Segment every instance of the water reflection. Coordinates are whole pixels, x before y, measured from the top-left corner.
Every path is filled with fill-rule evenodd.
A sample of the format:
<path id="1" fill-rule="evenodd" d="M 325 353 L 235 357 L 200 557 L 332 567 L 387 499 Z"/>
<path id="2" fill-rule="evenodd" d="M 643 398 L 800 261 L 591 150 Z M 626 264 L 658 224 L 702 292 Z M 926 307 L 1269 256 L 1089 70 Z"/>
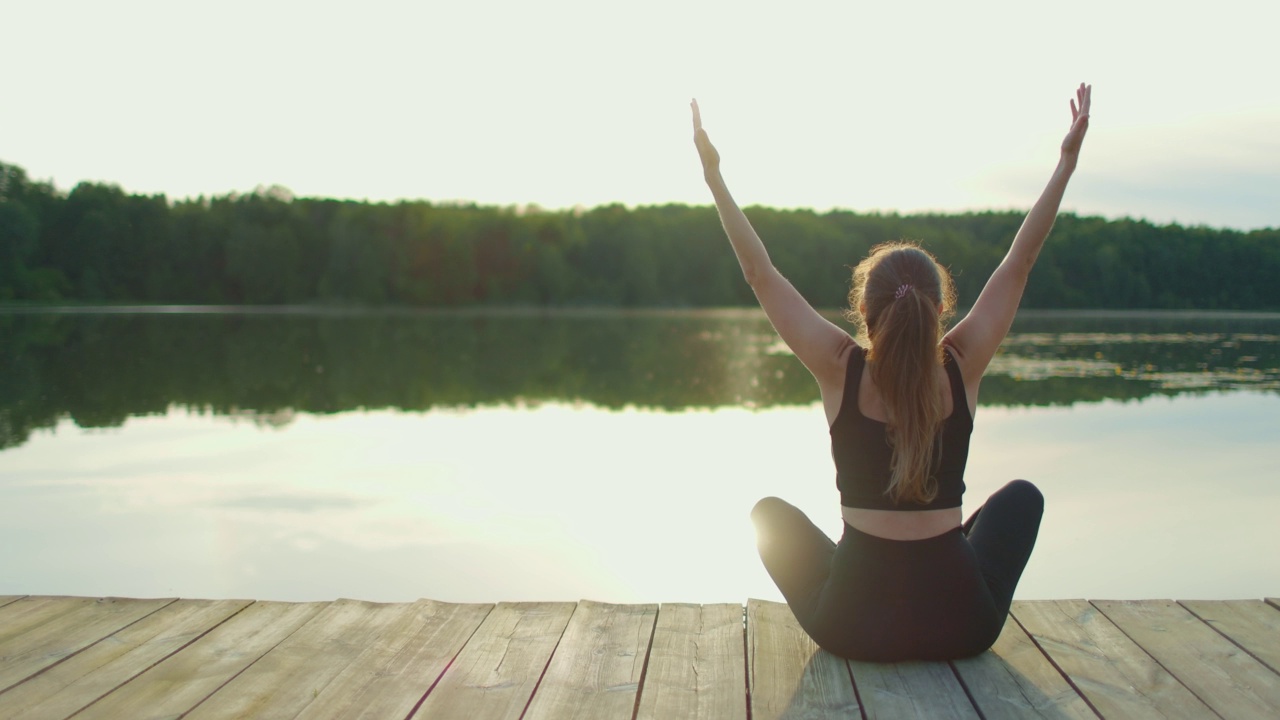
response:
<path id="1" fill-rule="evenodd" d="M 118 432 L 85 432 L 62 426 L 0 456 L 0 594 L 56 594 L 325 600 L 341 597 L 400 602 L 422 597 L 459 602 L 592 599 L 617 602 L 726 602 L 753 597 L 782 599 L 756 556 L 749 513 L 758 498 L 776 494 L 801 508 L 832 538 L 842 527 L 821 406 L 686 411 L 612 410 L 547 403 L 536 408 L 492 406 L 464 412 L 302 414 L 282 433 L 181 411 L 131 421 Z M 968 510 L 1014 477 L 1033 479 L 1046 495 L 1046 513 L 1033 559 L 1019 586 L 1019 598 L 1253 598 L 1277 595 L 1280 565 L 1266 559 L 1280 505 L 1274 470 L 1280 463 L 1274 431 L 1280 400 L 1275 394 L 1237 392 L 1050 408 L 984 408 L 979 414 L 966 475 Z"/>
<path id="2" fill-rule="evenodd" d="M 0 456 L 0 592 L 293 599 L 573 600 L 720 602 L 752 597 L 780 598 L 755 555 L 748 512 L 758 497 L 777 494 L 802 508 L 833 537 L 842 529 L 824 419 L 813 381 L 756 312 L 670 313 L 238 315 L 0 315 L 0 439 L 11 449 Z M 1255 597 L 1275 595 L 1280 569 L 1247 549 L 1267 546 L 1280 503 L 1273 479 L 1280 455 L 1273 433 L 1280 406 L 1280 317 L 1126 317 L 1022 316 L 986 380 L 966 478 L 970 508 L 1013 477 L 1033 479 L 1047 495 L 1049 510 L 1019 597 Z"/>
<path id="3" fill-rule="evenodd" d="M 700 408 L 809 405 L 818 398 L 815 384 L 757 311 L 605 312 L 412 314 L 408 313 L 92 313 L 0 313 L 0 448 L 24 444 L 35 429 L 52 427 L 65 417 L 84 428 L 117 427 L 130 417 L 163 414 L 173 407 L 279 427 L 291 423 L 298 413 L 330 414 L 360 409 L 426 410 L 515 404 L 580 403 L 610 409 L 633 407 L 673 411 Z M 1021 315 L 984 382 L 981 403 L 999 406 L 1051 406 L 1216 390 L 1280 391 L 1280 316 L 1075 316 Z"/>
<path id="4" fill-rule="evenodd" d="M 26 445 L 0 457 L 0 594 L 40 593 L 94 595 L 229 597 L 298 600 L 350 597 L 405 602 L 422 596 L 451 601 L 593 598 L 620 601 L 733 597 L 749 586 L 756 596 L 770 591 L 754 555 L 748 512 L 763 483 L 787 473 L 828 474 L 818 432 L 806 433 L 810 408 L 759 414 L 739 409 L 675 414 L 636 410 L 612 411 L 545 404 L 536 409 L 489 407 L 466 413 L 355 412 L 332 416 L 301 415 L 285 432 L 269 432 L 176 411 L 163 418 L 139 418 L 117 433 L 39 433 Z M 765 435 L 784 440 L 800 435 L 818 451 L 802 453 L 812 468 L 779 455 L 747 467 L 735 452 L 743 442 L 759 447 Z"/>

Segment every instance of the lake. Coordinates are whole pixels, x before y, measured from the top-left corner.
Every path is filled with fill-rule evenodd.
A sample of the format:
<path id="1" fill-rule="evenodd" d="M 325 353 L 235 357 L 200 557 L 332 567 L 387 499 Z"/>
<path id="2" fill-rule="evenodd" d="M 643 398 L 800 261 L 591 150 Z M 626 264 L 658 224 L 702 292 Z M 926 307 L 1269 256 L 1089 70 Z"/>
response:
<path id="1" fill-rule="evenodd" d="M 383 601 L 603 600 L 617 602 L 740 602 L 749 597 L 781 600 L 757 558 L 748 513 L 758 498 L 774 494 L 798 505 L 833 537 L 841 526 L 826 427 L 815 383 L 757 311 L 227 312 L 204 309 L 0 314 L 0 593 L 322 600 L 344 597 Z M 966 513 L 1013 477 L 1036 481 L 1048 503 L 1039 541 L 1018 598 L 1251 598 L 1280 595 L 1280 565 L 1272 556 L 1280 490 L 1280 315 L 1022 313 L 983 383 L 967 475 Z"/>

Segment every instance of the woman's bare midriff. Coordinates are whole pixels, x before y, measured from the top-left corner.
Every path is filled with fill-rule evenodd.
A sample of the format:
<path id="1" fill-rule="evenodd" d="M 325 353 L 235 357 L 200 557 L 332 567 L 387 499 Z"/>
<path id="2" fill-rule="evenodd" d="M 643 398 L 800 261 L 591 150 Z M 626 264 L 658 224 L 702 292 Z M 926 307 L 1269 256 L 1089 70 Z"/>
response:
<path id="1" fill-rule="evenodd" d="M 845 522 L 861 532 L 890 540 L 920 540 L 938 536 L 962 525 L 962 508 L 949 508 L 933 510 L 911 511 L 897 511 L 842 507 L 842 515 Z"/>

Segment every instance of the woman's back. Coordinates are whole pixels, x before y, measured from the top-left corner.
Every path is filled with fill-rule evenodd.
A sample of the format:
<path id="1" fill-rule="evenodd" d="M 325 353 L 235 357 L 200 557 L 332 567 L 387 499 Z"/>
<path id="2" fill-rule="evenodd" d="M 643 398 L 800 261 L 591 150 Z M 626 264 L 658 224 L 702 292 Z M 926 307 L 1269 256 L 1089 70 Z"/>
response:
<path id="1" fill-rule="evenodd" d="M 943 421 L 938 434 L 938 452 L 932 473 L 934 497 L 928 502 L 896 501 L 888 494 L 892 448 L 889 442 L 890 413 L 866 366 L 865 350 L 856 347 L 849 355 L 846 377 L 838 410 L 829 425 L 844 522 L 865 533 L 892 540 L 916 540 L 936 536 L 959 526 L 962 518 L 960 506 L 965 487 L 963 478 L 973 420 L 960 370 L 949 351 L 944 362 L 932 371 L 938 374 L 938 401 L 943 410 Z"/>

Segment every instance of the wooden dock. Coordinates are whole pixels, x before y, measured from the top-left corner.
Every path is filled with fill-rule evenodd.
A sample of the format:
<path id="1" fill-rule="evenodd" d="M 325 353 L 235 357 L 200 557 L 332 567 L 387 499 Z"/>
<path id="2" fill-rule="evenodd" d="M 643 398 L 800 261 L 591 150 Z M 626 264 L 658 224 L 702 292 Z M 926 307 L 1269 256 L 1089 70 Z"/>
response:
<path id="1" fill-rule="evenodd" d="M 7 720 L 125 718 L 354 718 L 496 720 L 590 719 L 961 718 L 1280 718 L 1280 601 L 1018 601 L 996 647 L 978 657 L 954 662 L 882 664 L 847 662 L 815 648 L 783 604 L 753 600 L 744 605 L 549 603 L 449 604 L 428 600 L 394 605 L 348 600 L 314 603 L 254 601 L 0 596 L 0 718 Z"/>

